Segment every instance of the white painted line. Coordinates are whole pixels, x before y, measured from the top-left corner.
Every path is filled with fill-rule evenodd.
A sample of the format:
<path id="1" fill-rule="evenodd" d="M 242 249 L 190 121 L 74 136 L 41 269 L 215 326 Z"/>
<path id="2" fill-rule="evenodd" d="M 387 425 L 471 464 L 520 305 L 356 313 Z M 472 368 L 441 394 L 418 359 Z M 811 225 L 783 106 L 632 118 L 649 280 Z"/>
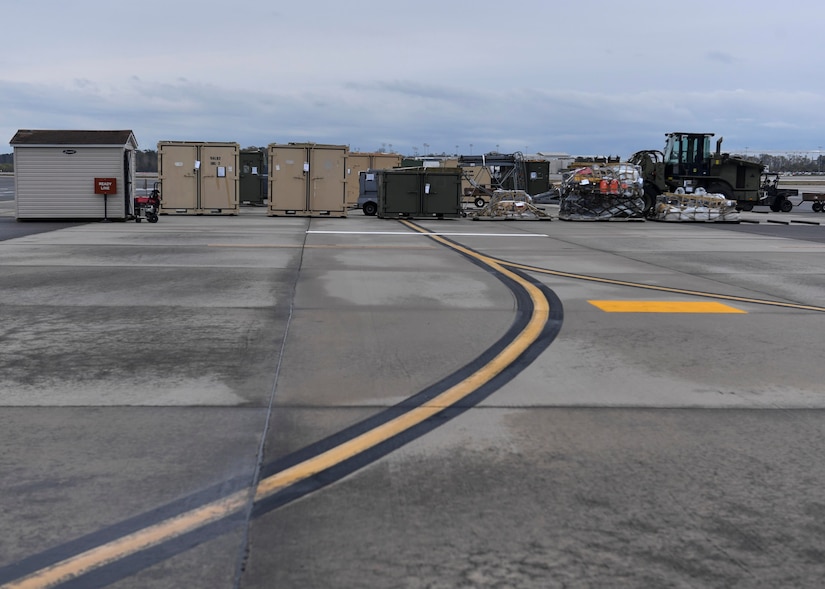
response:
<path id="1" fill-rule="evenodd" d="M 541 237 L 546 238 L 550 236 L 544 234 L 503 234 L 481 233 L 463 233 L 459 232 L 455 233 L 441 232 L 424 233 L 412 232 L 372 231 L 335 231 L 313 230 L 307 230 L 306 234 L 340 234 L 363 235 L 388 235 L 411 236 L 471 236 L 494 237 Z"/>

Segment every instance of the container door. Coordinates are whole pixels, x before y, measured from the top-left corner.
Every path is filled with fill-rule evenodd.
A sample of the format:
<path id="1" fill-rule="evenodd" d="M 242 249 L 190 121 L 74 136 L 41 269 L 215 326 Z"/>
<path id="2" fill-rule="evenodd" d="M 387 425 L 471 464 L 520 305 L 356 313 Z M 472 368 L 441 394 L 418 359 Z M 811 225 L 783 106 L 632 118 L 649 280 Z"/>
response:
<path id="1" fill-rule="evenodd" d="M 263 205 L 264 195 L 263 173 L 264 167 L 264 153 L 261 151 L 240 151 L 239 178 L 239 199 L 240 203 L 248 203 L 254 205 Z"/>
<path id="2" fill-rule="evenodd" d="M 530 195 L 537 195 L 548 191 L 550 187 L 549 174 L 549 162 L 543 161 L 531 161 L 526 163 L 527 178 L 526 181 L 526 192 Z"/>
<path id="3" fill-rule="evenodd" d="M 313 146 L 307 149 L 309 156 L 309 210 L 316 212 L 328 212 L 333 213 L 346 211 L 345 154 L 345 148 L 336 146 L 330 148 Z"/>
<path id="4" fill-rule="evenodd" d="M 196 145 L 165 145 L 161 144 L 159 148 L 159 180 L 161 184 L 161 208 L 170 211 L 185 209 L 193 210 L 198 208 L 197 198 L 198 184 L 198 151 Z"/>
<path id="5" fill-rule="evenodd" d="M 238 148 L 233 145 L 201 145 L 201 179 L 200 208 L 204 210 L 232 210 L 237 208 L 238 162 Z"/>
<path id="6" fill-rule="evenodd" d="M 370 154 L 355 154 L 349 153 L 346 157 L 346 202 L 349 207 L 356 205 L 359 197 L 359 179 L 362 173 L 370 168 Z"/>
<path id="7" fill-rule="evenodd" d="M 423 176 L 417 173 L 406 173 L 386 172 L 380 175 L 379 198 L 379 215 L 396 216 L 396 215 L 415 216 L 420 213 L 421 199 L 420 183 Z"/>
<path id="8" fill-rule="evenodd" d="M 460 212 L 461 178 L 460 174 L 432 173 L 425 173 L 423 177 L 422 195 L 423 211 L 424 215 L 455 215 Z"/>
<path id="9" fill-rule="evenodd" d="M 269 209 L 281 211 L 308 211 L 307 192 L 307 180 L 309 173 L 309 163 L 306 157 L 306 149 L 302 147 L 296 147 L 285 145 L 279 145 L 269 147 L 270 158 L 269 165 Z"/>

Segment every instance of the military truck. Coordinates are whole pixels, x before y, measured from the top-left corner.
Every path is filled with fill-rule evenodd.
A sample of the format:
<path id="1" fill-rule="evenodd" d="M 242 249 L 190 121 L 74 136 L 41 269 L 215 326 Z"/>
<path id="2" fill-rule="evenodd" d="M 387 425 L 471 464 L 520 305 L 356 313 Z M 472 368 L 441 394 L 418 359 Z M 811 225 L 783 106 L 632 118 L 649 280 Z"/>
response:
<path id="1" fill-rule="evenodd" d="M 649 212 L 653 207 L 659 194 L 666 192 L 675 192 L 680 188 L 689 194 L 698 188 L 702 188 L 709 193 L 722 194 L 728 199 L 737 201 L 737 208 L 748 210 L 760 201 L 761 174 L 764 168 L 762 164 L 729 155 L 721 152 L 722 137 L 716 141 L 715 153 L 711 151 L 711 139 L 714 133 L 698 133 L 672 132 L 666 134 L 666 143 L 663 151 L 653 150 L 638 151 L 630 157 L 628 161 L 641 167 L 644 184 L 645 212 Z"/>
<path id="2" fill-rule="evenodd" d="M 779 185 L 780 174 L 773 172 L 763 172 L 762 177 L 762 197 L 760 202 L 754 204 L 761 204 L 769 206 L 773 212 L 790 212 L 793 208 L 794 204 L 790 198 L 799 196 L 799 189 L 780 188 Z"/>

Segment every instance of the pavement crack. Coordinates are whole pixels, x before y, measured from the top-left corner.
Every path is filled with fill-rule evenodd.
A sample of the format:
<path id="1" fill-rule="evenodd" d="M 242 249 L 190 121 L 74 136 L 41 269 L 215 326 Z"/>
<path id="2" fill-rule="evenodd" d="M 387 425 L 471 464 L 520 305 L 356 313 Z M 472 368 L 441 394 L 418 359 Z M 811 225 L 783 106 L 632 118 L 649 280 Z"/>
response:
<path id="1" fill-rule="evenodd" d="M 258 485 L 261 479 L 267 439 L 271 423 L 271 418 L 287 341 L 294 312 L 295 298 L 298 283 L 300 279 L 304 253 L 311 223 L 311 218 L 307 218 L 306 229 L 303 233 L 303 240 L 289 295 L 289 307 L 283 336 L 278 353 L 276 366 L 269 397 L 264 426 L 262 430 L 253 479 L 248 492 L 247 504 L 245 508 L 243 537 L 238 553 L 237 562 L 233 587 L 239 589 L 241 585 L 241 581 L 249 558 L 250 544 L 249 534 Z"/>

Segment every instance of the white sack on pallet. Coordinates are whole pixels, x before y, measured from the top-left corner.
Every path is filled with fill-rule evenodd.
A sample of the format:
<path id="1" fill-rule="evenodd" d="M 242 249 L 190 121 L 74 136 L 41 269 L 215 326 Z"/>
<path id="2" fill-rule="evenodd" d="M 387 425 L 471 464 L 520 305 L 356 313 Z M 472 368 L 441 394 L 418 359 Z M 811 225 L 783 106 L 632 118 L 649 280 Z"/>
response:
<path id="1" fill-rule="evenodd" d="M 665 193 L 659 196 L 650 217 L 654 220 L 676 222 L 721 222 L 736 223 L 740 221 L 740 214 L 736 208 L 737 202 L 727 199 L 724 195 L 705 193 L 700 190 L 692 194 L 685 194 Z"/>

